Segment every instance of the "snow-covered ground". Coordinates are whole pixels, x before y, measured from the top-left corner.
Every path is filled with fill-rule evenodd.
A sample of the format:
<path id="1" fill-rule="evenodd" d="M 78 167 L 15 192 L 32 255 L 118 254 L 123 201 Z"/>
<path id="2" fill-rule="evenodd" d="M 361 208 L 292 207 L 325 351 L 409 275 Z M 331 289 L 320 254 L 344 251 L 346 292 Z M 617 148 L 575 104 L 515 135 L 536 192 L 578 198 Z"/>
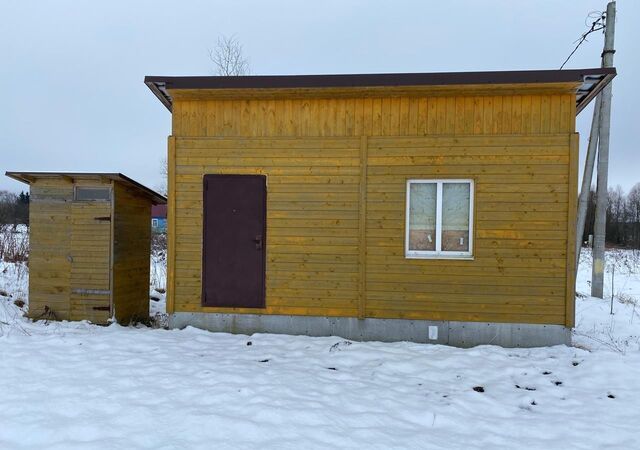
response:
<path id="1" fill-rule="evenodd" d="M 609 253 L 609 265 L 616 264 L 614 291 L 614 315 L 609 314 L 610 302 L 587 297 L 578 299 L 575 346 L 528 349 L 505 349 L 491 345 L 467 349 L 408 343 L 348 342 L 338 337 L 316 338 L 261 334 L 250 336 L 211 333 L 195 329 L 173 330 L 112 326 L 101 327 L 82 322 L 44 324 L 27 321 L 13 301 L 25 284 L 15 281 L 13 264 L 0 263 L 0 288 L 14 297 L 0 296 L 0 449 L 185 448 L 337 448 L 558 449 L 639 448 L 640 433 L 640 252 Z M 590 254 L 584 256 L 579 273 L 578 292 L 589 293 Z M 151 311 L 162 313 L 164 295 L 160 294 Z M 611 273 L 607 274 L 606 292 L 611 295 Z"/>

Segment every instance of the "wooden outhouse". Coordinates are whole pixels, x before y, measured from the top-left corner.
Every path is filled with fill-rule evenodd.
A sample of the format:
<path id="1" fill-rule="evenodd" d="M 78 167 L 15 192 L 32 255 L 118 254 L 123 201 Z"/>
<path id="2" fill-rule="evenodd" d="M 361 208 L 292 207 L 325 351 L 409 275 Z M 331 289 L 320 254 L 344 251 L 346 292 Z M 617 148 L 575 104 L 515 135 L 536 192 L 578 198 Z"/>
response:
<path id="1" fill-rule="evenodd" d="M 104 325 L 113 317 L 122 324 L 149 317 L 149 293 L 151 205 L 167 203 L 165 198 L 135 181 L 119 173 L 6 172 L 7 176 L 29 184 L 30 192 L 29 316 L 34 319 L 85 320 Z"/>
<path id="2" fill-rule="evenodd" d="M 598 69 L 497 72 L 295 76 L 189 77 L 146 77 L 145 84 L 172 113 L 172 130 L 168 142 L 169 199 L 168 208 L 168 310 L 172 326 L 192 325 L 219 331 L 338 335 L 354 339 L 409 340 L 466 346 L 480 343 L 525 346 L 567 342 L 574 322 L 574 244 L 578 170 L 578 138 L 574 118 L 615 75 L 615 69 Z"/>

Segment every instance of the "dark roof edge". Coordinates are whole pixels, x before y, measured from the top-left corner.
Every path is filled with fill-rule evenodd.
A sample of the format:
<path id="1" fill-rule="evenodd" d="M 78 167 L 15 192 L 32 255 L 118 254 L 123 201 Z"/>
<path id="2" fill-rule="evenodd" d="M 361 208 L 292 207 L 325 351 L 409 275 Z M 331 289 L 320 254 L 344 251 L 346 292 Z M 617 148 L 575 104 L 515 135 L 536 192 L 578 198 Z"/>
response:
<path id="1" fill-rule="evenodd" d="M 31 184 L 29 177 L 61 176 L 74 177 L 80 178 L 84 176 L 92 177 L 99 176 L 126 183 L 138 189 L 150 197 L 154 204 L 166 204 L 167 200 L 166 197 L 145 186 L 140 183 L 121 173 L 109 172 L 77 172 L 33 171 L 8 171 L 4 174 L 13 179 L 24 183 Z"/>
<path id="2" fill-rule="evenodd" d="M 164 83 L 167 89 L 231 89 L 254 88 L 315 88 L 338 87 L 374 87 L 438 85 L 490 84 L 574 82 L 582 81 L 584 75 L 615 73 L 615 68 L 593 68 L 589 69 L 545 70 L 511 71 L 410 73 L 352 74 L 308 75 L 295 75 L 273 76 L 269 75 L 249 76 L 191 76 L 181 77 L 145 76 L 145 83 Z"/>
<path id="3" fill-rule="evenodd" d="M 587 77 L 603 79 L 594 86 L 594 95 L 582 95 L 577 104 L 577 109 L 581 110 L 616 74 L 616 68 L 589 68 L 585 69 L 547 70 L 469 72 L 403 73 L 311 75 L 294 75 L 274 76 L 270 75 L 248 76 L 146 76 L 144 82 L 154 94 L 171 112 L 172 102 L 168 89 L 284 89 L 307 88 L 346 88 L 369 87 L 432 86 L 462 85 L 503 84 L 584 82 Z"/>

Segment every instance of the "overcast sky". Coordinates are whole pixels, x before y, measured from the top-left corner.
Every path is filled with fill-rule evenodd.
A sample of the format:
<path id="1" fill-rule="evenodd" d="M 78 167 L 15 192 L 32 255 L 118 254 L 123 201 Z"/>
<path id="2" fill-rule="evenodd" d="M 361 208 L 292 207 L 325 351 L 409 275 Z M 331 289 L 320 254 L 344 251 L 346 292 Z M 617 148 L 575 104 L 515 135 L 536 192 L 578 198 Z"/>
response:
<path id="1" fill-rule="evenodd" d="M 170 132 L 170 114 L 143 84 L 144 75 L 205 75 L 213 73 L 208 53 L 220 35 L 236 34 L 249 58 L 253 74 L 370 73 L 548 69 L 558 68 L 585 29 L 585 17 L 590 11 L 606 9 L 605 0 L 560 1 L 386 1 L 138 1 L 0 1 L 0 170 L 119 171 L 153 188 L 160 184 L 160 160 L 166 153 L 166 137 Z M 640 39 L 637 22 L 640 12 L 640 1 L 619 0 L 615 60 L 619 75 L 614 81 L 609 185 L 620 185 L 626 190 L 640 180 L 640 160 L 638 156 Z M 599 67 L 603 38 L 599 32 L 579 49 L 566 68 Z M 588 107 L 577 119 L 581 136 L 581 172 L 592 110 Z M 0 189 L 19 190 L 26 186 L 0 175 Z"/>

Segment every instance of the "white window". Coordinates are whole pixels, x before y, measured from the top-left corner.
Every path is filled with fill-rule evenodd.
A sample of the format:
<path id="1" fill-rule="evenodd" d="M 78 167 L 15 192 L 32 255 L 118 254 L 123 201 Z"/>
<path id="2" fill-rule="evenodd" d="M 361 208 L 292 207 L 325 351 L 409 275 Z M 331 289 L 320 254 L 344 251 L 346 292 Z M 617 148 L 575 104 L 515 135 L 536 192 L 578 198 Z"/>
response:
<path id="1" fill-rule="evenodd" d="M 453 179 L 449 180 L 407 180 L 405 255 L 408 258 L 472 258 L 473 214 L 473 205 L 474 187 L 473 180 L 463 179 Z"/>
<path id="2" fill-rule="evenodd" d="M 152 221 L 152 227 L 158 227 L 158 219 L 153 218 Z"/>
<path id="3" fill-rule="evenodd" d="M 110 201 L 111 197 L 111 189 L 108 187 L 83 187 L 75 186 L 74 199 L 77 201 Z"/>

